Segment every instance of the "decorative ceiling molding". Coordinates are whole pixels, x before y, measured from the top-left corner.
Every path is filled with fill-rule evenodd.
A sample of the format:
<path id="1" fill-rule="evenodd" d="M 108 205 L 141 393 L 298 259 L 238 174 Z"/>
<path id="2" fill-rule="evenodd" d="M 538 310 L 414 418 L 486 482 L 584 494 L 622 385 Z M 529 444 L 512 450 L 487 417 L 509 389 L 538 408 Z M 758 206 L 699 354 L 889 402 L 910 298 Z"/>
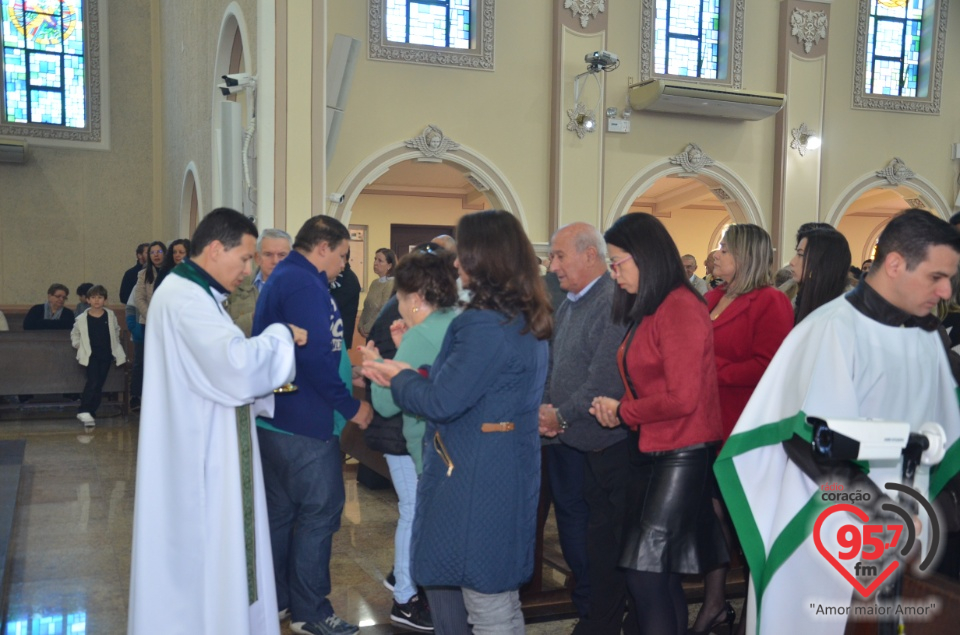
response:
<path id="1" fill-rule="evenodd" d="M 921 198 L 909 198 L 904 200 L 909 204 L 911 208 L 924 209 L 929 208 L 925 201 Z"/>
<path id="2" fill-rule="evenodd" d="M 802 44 L 805 52 L 809 54 L 813 46 L 822 39 L 826 39 L 828 22 L 826 13 L 822 11 L 810 11 L 798 9 L 794 10 L 790 20 L 792 29 L 791 36 L 797 37 L 798 42 Z"/>
<path id="3" fill-rule="evenodd" d="M 418 150 L 425 157 L 432 159 L 439 159 L 448 152 L 456 151 L 460 148 L 459 144 L 444 136 L 441 129 L 431 124 L 426 127 L 421 135 L 412 139 L 403 142 L 406 147 Z"/>
<path id="4" fill-rule="evenodd" d="M 730 200 L 731 196 L 722 188 L 716 188 L 710 190 L 718 200 L 723 201 Z"/>
<path id="5" fill-rule="evenodd" d="M 605 0 L 565 0 L 564 5 L 564 9 L 570 9 L 574 17 L 579 17 L 580 23 L 582 28 L 586 29 L 591 18 L 596 18 L 598 14 L 605 11 Z"/>
<path id="6" fill-rule="evenodd" d="M 916 176 L 914 172 L 906 166 L 906 164 L 899 158 L 895 156 L 884 169 L 876 172 L 876 176 L 884 179 L 892 186 L 899 186 L 912 179 Z"/>
<path id="7" fill-rule="evenodd" d="M 678 165 L 682 167 L 684 171 L 694 174 L 700 173 L 706 167 L 712 165 L 716 162 L 705 154 L 698 144 L 692 143 L 687 145 L 682 153 L 669 159 L 671 164 Z"/>

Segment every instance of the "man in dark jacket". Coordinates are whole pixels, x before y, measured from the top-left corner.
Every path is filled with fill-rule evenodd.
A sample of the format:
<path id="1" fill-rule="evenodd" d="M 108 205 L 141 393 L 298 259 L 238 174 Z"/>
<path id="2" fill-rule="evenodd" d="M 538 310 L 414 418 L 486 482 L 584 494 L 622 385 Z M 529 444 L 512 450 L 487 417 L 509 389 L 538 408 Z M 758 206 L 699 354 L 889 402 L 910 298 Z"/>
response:
<path id="1" fill-rule="evenodd" d="M 330 292 L 340 311 L 344 326 L 343 335 L 347 349 L 351 349 L 353 345 L 353 336 L 356 329 L 356 325 L 361 287 L 356 273 L 352 271 L 350 263 L 350 251 L 347 255 L 347 261 L 344 268 L 332 283 Z"/>
<path id="2" fill-rule="evenodd" d="M 120 287 L 119 296 L 121 303 L 126 304 L 130 294 L 133 290 L 137 281 L 137 275 L 146 262 L 149 243 L 142 243 L 138 245 L 136 252 L 137 263 L 124 273 Z"/>

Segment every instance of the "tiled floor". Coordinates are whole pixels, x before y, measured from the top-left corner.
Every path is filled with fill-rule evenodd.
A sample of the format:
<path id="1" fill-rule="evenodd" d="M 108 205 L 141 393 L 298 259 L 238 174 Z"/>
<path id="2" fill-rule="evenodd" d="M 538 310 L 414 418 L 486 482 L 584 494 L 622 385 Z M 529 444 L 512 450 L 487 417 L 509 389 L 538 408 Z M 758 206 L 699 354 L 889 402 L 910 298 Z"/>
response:
<path id="1" fill-rule="evenodd" d="M 138 429 L 135 417 L 99 418 L 94 434 L 85 434 L 71 412 L 47 412 L 24 415 L 0 415 L 0 439 L 26 439 L 26 448 L 11 543 L 4 603 L 8 610 L 2 620 L 9 635 L 123 634 L 126 626 L 134 488 Z M 405 632 L 390 626 L 391 594 L 381 585 L 393 562 L 392 535 L 397 516 L 396 497 L 392 490 L 372 491 L 357 483 L 352 468 L 345 469 L 347 500 L 341 528 L 334 545 L 332 602 L 340 617 L 363 626 L 364 635 Z M 529 625 L 528 634 L 569 634 L 572 620 Z M 556 555 L 556 533 L 552 521 L 548 526 L 547 550 Z M 546 570 L 545 578 L 559 587 L 563 578 L 553 570 Z M 281 632 L 290 633 L 287 623 Z"/>

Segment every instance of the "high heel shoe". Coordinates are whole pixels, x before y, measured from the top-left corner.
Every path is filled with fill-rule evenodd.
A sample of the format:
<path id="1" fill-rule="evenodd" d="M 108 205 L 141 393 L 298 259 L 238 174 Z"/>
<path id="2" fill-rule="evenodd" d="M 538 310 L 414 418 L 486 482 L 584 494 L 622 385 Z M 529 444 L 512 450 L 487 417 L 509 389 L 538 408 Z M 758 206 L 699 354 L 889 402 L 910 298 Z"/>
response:
<path id="1" fill-rule="evenodd" d="M 735 611 L 728 601 L 721 610 L 710 623 L 706 630 L 700 631 L 690 629 L 687 631 L 688 635 L 704 635 L 712 632 L 721 625 L 725 625 L 724 633 L 731 633 L 736 617 Z"/>

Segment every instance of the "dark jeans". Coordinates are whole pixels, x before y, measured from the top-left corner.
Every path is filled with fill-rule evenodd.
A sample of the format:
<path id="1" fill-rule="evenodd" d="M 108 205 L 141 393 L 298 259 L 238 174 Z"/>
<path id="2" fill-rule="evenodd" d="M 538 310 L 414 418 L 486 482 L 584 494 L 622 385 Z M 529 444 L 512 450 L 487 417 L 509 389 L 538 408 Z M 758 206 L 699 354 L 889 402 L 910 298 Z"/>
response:
<path id="1" fill-rule="evenodd" d="M 102 390 L 111 366 L 115 362 L 113 357 L 106 358 L 91 356 L 86 369 L 86 382 L 84 387 L 78 412 L 85 412 L 94 417 L 101 402 L 102 396 Z"/>
<path id="2" fill-rule="evenodd" d="M 339 528 L 345 498 L 339 440 L 336 436 L 328 441 L 258 429 L 258 435 L 269 516 L 272 548 L 279 610 L 289 608 L 293 622 L 321 622 L 335 612 L 327 597 L 331 591 L 330 560 L 333 536 Z"/>
<path id="3" fill-rule="evenodd" d="M 584 497 L 584 485 L 586 460 L 584 452 L 561 443 L 544 446 L 543 456 L 548 477 L 554 506 L 560 544 L 564 559 L 571 570 L 576 582 L 572 595 L 572 600 L 581 618 L 589 614 L 590 582 L 588 566 L 588 536 L 589 508 Z"/>
<path id="4" fill-rule="evenodd" d="M 130 386 L 131 396 L 139 399 L 142 395 L 142 391 L 144 368 L 144 342 L 134 340 L 134 356 L 131 374 L 131 382 Z"/>
<path id="5" fill-rule="evenodd" d="M 630 616 L 623 620 L 629 596 L 625 572 L 619 568 L 630 473 L 629 461 L 630 445 L 636 441 L 628 438 L 601 451 L 585 453 L 586 462 L 584 492 L 590 511 L 587 539 L 591 588 L 589 617 L 580 620 L 574 631 L 574 635 L 615 635 L 638 632 L 634 608 L 630 603 Z"/>

